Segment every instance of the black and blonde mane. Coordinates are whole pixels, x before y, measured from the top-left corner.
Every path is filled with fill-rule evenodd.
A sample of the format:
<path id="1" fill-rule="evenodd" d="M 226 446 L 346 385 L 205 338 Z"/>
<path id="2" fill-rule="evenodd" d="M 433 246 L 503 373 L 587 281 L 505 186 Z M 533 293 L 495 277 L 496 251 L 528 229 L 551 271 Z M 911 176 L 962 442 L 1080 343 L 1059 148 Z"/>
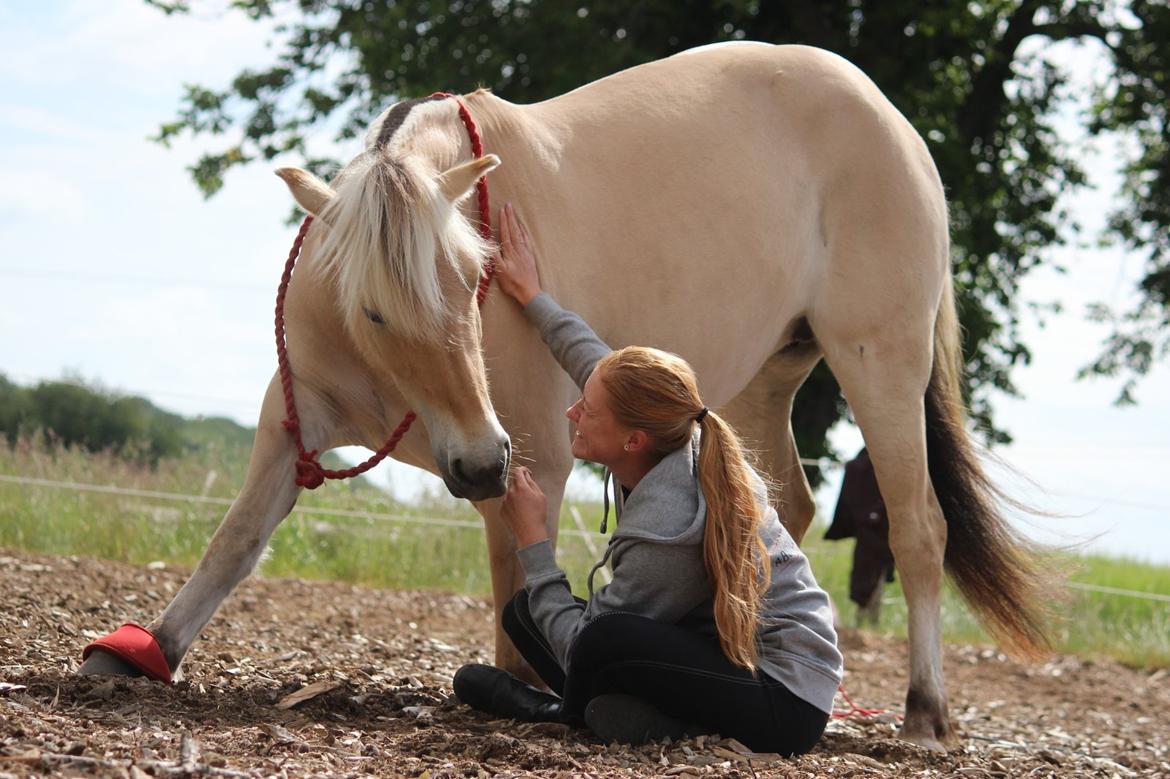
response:
<path id="1" fill-rule="evenodd" d="M 394 137 L 412 119 L 412 111 L 435 97 L 397 103 L 375 122 L 367 136 L 367 149 L 347 166 L 332 183 L 336 193 L 319 216 L 330 227 L 321 245 L 321 267 L 336 285 L 340 308 L 350 329 L 363 326 L 368 311 L 375 312 L 393 332 L 414 340 L 435 343 L 443 338 L 449 308 L 440 280 L 439 263 L 447 263 L 471 292 L 491 247 L 440 190 L 435 163 Z M 419 124 L 414 133 L 425 133 L 429 125 Z M 460 121 L 453 105 L 450 112 L 452 121 Z"/>

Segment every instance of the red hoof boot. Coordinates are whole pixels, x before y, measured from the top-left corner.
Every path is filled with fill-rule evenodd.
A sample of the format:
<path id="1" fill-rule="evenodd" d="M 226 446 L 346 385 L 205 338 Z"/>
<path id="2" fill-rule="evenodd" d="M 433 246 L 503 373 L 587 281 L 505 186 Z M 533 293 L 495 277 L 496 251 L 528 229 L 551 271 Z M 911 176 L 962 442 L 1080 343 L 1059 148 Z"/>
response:
<path id="1" fill-rule="evenodd" d="M 83 649 L 82 657 L 85 661 L 96 650 L 108 653 L 152 680 L 168 683 L 172 683 L 172 675 L 168 664 L 155 636 L 148 630 L 134 623 L 126 623 L 112 633 L 97 639 Z M 92 664 L 87 662 L 80 669 L 81 674 L 111 672 L 112 668 L 93 667 L 87 672 L 86 667 Z"/>

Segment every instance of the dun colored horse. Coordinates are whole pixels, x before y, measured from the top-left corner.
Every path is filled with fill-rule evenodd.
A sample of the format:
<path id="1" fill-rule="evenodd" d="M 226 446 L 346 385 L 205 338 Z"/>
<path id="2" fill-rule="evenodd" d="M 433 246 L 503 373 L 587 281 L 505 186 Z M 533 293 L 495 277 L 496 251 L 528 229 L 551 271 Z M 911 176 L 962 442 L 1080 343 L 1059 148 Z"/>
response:
<path id="1" fill-rule="evenodd" d="M 696 368 L 704 398 L 756 445 L 769 476 L 783 486 L 778 510 L 797 541 L 805 534 L 815 510 L 788 422 L 794 393 L 822 357 L 838 379 L 868 446 L 890 517 L 890 539 L 909 609 L 910 675 L 903 735 L 937 749 L 950 738 L 938 618 L 944 563 L 969 603 L 1004 644 L 1029 655 L 1045 647 L 1035 604 L 1036 577 L 1001 516 L 964 428 L 958 331 L 949 266 L 948 215 L 940 179 L 923 140 L 867 77 L 835 55 L 807 47 L 739 44 L 706 47 L 618 73 L 541 104 L 513 105 L 481 89 L 463 98 L 491 154 L 475 159 L 455 100 L 429 99 L 400 102 L 374 121 L 362 152 L 329 185 L 298 169 L 280 170 L 298 204 L 315 216 L 285 301 L 288 348 L 305 447 L 320 450 L 352 444 L 378 448 L 409 408 L 420 416 L 393 456 L 442 476 L 452 494 L 472 500 L 484 517 L 497 610 L 522 585 L 513 539 L 500 515 L 512 445 L 523 451 L 548 499 L 552 530 L 572 462 L 563 411 L 578 395 L 513 302 L 495 293 L 477 310 L 475 283 L 491 247 L 477 234 L 471 193 L 477 180 L 503 162 L 490 179 L 495 202 L 513 201 L 531 226 L 543 284 L 563 305 L 580 313 L 610 345 L 649 344 L 681 354 Z M 192 577 L 149 628 L 173 671 L 229 592 L 253 569 L 271 534 L 297 500 L 296 448 L 286 428 L 281 384 L 275 376 L 265 398 L 246 481 Z M 110 654 L 93 652 L 80 672 L 131 672 Z M 519 656 L 498 630 L 497 663 L 522 672 Z"/>

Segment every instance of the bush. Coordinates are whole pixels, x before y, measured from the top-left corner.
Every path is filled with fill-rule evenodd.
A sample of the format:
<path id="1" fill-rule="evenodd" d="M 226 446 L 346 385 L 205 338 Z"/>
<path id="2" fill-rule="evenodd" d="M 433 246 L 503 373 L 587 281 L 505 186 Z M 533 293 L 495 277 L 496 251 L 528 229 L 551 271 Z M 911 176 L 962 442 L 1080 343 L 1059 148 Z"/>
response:
<path id="1" fill-rule="evenodd" d="M 20 438 L 40 431 L 67 446 L 78 446 L 92 452 L 113 451 L 125 457 L 154 465 L 160 458 L 180 455 L 184 451 L 183 418 L 162 410 L 141 397 L 123 396 L 75 381 L 43 381 L 30 388 L 21 387 L 0 375 L 0 426 L 10 447 Z"/>

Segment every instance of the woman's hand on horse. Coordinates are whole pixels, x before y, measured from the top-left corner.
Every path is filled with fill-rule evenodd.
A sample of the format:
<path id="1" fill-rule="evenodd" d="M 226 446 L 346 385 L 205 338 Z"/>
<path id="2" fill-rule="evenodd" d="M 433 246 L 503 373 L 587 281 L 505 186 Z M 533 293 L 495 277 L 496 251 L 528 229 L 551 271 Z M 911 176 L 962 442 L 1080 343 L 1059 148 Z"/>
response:
<path id="1" fill-rule="evenodd" d="M 546 497 L 528 469 L 521 466 L 513 471 L 511 482 L 504 501 L 503 515 L 516 536 L 518 547 L 524 547 L 548 539 L 548 533 L 545 525 L 547 508 Z"/>
<path id="2" fill-rule="evenodd" d="M 495 257 L 496 269 L 496 277 L 502 290 L 522 305 L 527 305 L 541 290 L 532 239 L 526 227 L 515 212 L 512 203 L 507 203 L 500 211 L 500 250 Z"/>

